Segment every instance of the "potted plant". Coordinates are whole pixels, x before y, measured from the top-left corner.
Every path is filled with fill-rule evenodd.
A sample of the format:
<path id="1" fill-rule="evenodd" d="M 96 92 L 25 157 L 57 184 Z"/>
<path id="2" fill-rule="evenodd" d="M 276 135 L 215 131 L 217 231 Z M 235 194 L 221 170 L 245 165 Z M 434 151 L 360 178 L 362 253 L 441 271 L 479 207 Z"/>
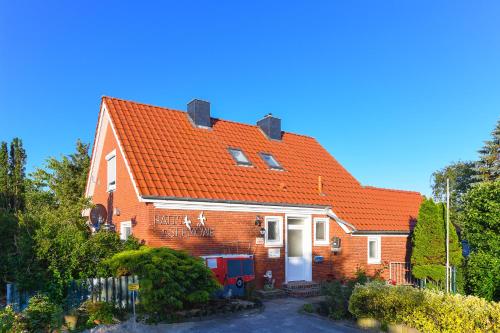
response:
<path id="1" fill-rule="evenodd" d="M 65 322 L 68 329 L 73 330 L 75 329 L 77 324 L 78 318 L 78 310 L 73 308 L 69 311 L 68 312 L 64 317 Z"/>

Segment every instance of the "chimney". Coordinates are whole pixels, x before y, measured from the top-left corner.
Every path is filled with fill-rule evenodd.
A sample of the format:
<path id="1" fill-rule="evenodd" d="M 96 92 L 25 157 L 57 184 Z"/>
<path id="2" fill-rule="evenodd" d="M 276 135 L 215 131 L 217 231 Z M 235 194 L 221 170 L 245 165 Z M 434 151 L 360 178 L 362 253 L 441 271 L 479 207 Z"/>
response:
<path id="1" fill-rule="evenodd" d="M 210 107 L 210 103 L 202 100 L 195 99 L 188 103 L 188 112 L 187 110 L 189 116 L 193 122 L 197 127 L 211 127 Z"/>
<path id="2" fill-rule="evenodd" d="M 281 140 L 281 119 L 275 117 L 274 118 L 270 112 L 268 115 L 267 115 L 262 119 L 257 122 L 257 124 L 261 129 L 267 136 L 268 138 L 277 140 Z"/>

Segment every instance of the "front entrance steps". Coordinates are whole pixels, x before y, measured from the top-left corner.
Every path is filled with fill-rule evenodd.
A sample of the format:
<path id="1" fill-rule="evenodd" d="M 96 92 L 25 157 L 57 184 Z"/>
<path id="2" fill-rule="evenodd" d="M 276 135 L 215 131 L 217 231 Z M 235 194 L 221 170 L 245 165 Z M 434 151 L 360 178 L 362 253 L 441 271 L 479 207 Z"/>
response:
<path id="1" fill-rule="evenodd" d="M 321 287 L 320 283 L 312 281 L 292 281 L 282 285 L 282 288 L 288 296 L 301 298 L 308 297 L 312 297 L 319 296 L 321 291 Z"/>

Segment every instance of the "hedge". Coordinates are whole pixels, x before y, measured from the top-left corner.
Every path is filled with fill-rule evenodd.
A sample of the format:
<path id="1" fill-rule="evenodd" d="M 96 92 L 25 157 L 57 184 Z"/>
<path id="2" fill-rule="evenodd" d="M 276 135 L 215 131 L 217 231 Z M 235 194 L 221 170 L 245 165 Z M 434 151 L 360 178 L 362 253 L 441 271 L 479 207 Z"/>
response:
<path id="1" fill-rule="evenodd" d="M 408 286 L 393 286 L 378 282 L 374 282 L 364 285 L 357 285 L 354 290 L 349 301 L 349 310 L 355 317 L 360 318 L 372 317 L 386 324 L 403 324 L 417 329 L 422 332 L 500 332 L 500 303 L 492 302 L 473 296 L 464 296 L 457 294 L 449 294 L 423 289 L 418 289 Z"/>
<path id="2" fill-rule="evenodd" d="M 176 310 L 187 309 L 194 305 L 207 302 L 211 296 L 220 286 L 213 276 L 212 272 L 200 258 L 191 256 L 183 251 L 178 251 L 164 247 L 154 248 L 144 246 L 138 250 L 123 251 L 102 262 L 100 271 L 105 276 L 110 273 L 115 276 L 130 275 L 139 275 L 140 287 L 140 305 L 147 313 L 161 320 L 166 318 Z"/>

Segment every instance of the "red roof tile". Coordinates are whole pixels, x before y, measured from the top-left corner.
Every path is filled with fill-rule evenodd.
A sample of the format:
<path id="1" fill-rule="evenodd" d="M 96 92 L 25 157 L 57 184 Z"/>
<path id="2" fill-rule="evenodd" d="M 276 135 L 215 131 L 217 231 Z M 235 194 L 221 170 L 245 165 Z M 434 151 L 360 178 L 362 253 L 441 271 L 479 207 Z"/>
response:
<path id="1" fill-rule="evenodd" d="M 185 112 L 107 97 L 102 98 L 106 105 L 127 159 L 141 196 L 150 196 L 250 202 L 258 203 L 330 206 L 340 218 L 352 224 L 359 230 L 379 230 L 408 231 L 417 214 L 421 199 L 420 193 L 364 187 L 348 172 L 312 137 L 284 132 L 281 141 L 269 140 L 257 126 L 216 119 L 212 119 L 212 129 L 194 128 Z M 241 148 L 252 163 L 251 167 L 237 166 L 228 151 L 228 147 Z M 270 170 L 260 156 L 259 152 L 271 153 L 282 166 L 284 171 Z M 318 176 L 322 176 L 323 194 L 318 193 Z"/>

